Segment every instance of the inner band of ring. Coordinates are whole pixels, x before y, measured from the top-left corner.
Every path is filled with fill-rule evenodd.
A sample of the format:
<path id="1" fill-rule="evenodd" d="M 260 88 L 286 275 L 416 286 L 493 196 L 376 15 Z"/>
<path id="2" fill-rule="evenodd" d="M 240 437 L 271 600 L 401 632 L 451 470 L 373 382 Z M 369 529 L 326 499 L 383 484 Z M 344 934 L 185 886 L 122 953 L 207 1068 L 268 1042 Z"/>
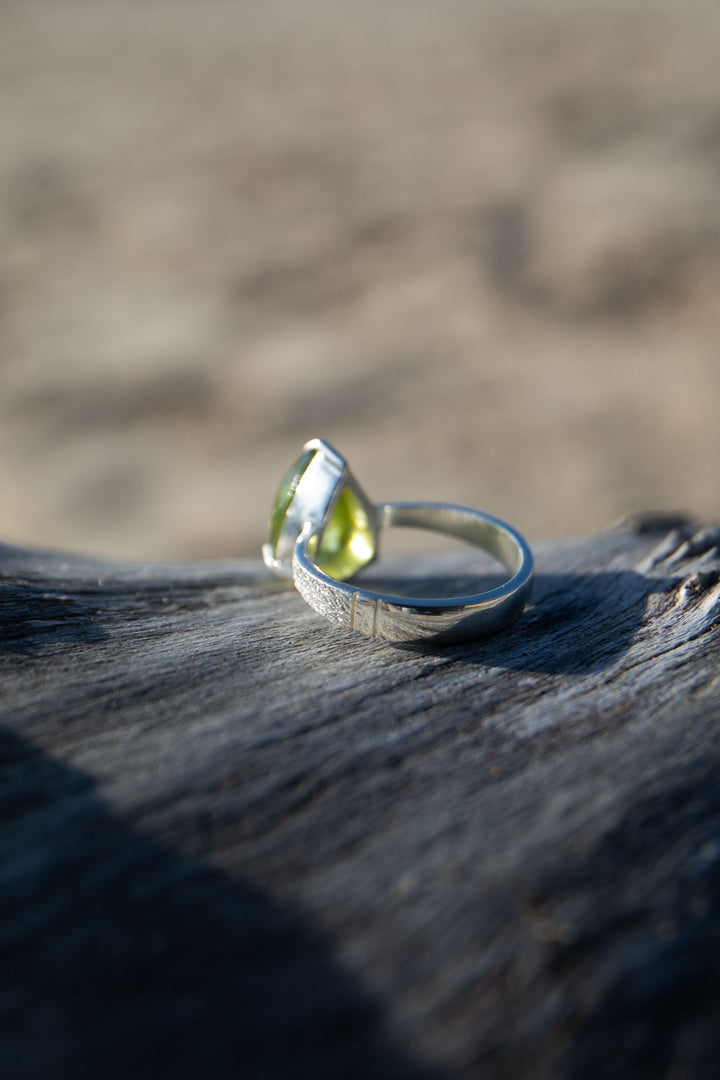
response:
<path id="1" fill-rule="evenodd" d="M 310 524 L 304 528 L 295 545 L 293 560 L 293 576 L 296 587 L 308 604 L 332 622 L 372 637 L 393 641 L 460 641 L 495 632 L 522 613 L 529 594 L 533 572 L 532 554 L 523 537 L 508 524 L 490 515 L 464 507 L 439 503 L 417 502 L 392 502 L 376 506 L 379 527 L 416 527 L 463 539 L 495 556 L 513 576 L 501 586 L 484 592 L 458 597 L 407 597 L 371 591 L 333 578 L 323 572 L 310 558 L 309 545 L 318 530 Z"/>

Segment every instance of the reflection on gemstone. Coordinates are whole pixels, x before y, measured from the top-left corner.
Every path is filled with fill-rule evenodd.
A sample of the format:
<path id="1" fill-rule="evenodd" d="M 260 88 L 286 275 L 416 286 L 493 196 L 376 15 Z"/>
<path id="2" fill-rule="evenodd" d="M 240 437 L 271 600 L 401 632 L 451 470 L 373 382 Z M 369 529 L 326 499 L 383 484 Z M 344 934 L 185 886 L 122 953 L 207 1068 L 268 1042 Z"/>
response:
<path id="1" fill-rule="evenodd" d="M 355 492 L 349 487 L 344 489 L 337 501 L 323 533 L 318 552 L 316 542 L 311 547 L 309 553 L 320 568 L 329 575 L 340 580 L 348 579 L 375 557 L 375 538 L 367 513 Z"/>
<path id="2" fill-rule="evenodd" d="M 271 511 L 269 526 L 269 541 L 275 554 L 286 515 L 294 497 L 299 482 L 317 452 L 313 450 L 304 453 L 290 468 L 284 476 L 278 489 Z"/>

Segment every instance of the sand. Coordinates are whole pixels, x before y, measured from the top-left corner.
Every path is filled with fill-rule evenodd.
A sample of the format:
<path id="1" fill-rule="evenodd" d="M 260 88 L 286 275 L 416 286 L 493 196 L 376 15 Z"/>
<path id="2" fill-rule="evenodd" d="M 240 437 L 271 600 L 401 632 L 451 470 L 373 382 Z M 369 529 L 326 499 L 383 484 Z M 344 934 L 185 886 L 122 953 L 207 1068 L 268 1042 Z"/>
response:
<path id="1" fill-rule="evenodd" d="M 642 509 L 683 510 L 702 519 L 720 515 L 720 6 L 702 1 L 619 3 L 439 0 L 309 0 L 305 3 L 166 0 L 5 0 L 0 15 L 0 534 L 4 541 L 134 558 L 255 554 L 278 479 L 308 437 L 325 435 L 345 453 L 367 491 L 377 499 L 427 498 L 465 502 L 506 517 L 532 537 L 588 531 Z"/>

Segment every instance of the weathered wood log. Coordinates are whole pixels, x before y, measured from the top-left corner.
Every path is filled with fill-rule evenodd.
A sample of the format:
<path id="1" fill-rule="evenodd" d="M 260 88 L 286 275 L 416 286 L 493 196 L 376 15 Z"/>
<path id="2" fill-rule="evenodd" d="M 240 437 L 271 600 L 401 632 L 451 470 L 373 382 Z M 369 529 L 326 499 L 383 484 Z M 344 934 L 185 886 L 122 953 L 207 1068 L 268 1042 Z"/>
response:
<path id="1" fill-rule="evenodd" d="M 0 1075 L 5 1079 L 169 1077 L 353 1077 L 612 1078 L 717 1077 L 720 1056 L 720 528 L 651 517 L 590 538 L 535 545 L 538 572 L 533 603 L 518 626 L 475 644 L 420 650 L 372 642 L 332 628 L 252 562 L 125 567 L 0 547 L 2 750 L 0 762 Z M 432 574 L 455 583 L 472 568 L 472 554 L 432 561 Z"/>

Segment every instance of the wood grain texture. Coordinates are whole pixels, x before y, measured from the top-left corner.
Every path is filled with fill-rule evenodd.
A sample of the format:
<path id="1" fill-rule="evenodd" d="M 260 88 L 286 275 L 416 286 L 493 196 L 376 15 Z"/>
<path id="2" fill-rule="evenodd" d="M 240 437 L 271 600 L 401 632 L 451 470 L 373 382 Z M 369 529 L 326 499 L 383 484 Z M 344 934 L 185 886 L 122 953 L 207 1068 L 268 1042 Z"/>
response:
<path id="1" fill-rule="evenodd" d="M 720 529 L 661 517 L 638 520 L 589 538 L 535 545 L 538 573 L 533 603 L 518 626 L 484 642 L 429 650 L 399 648 L 332 628 L 251 562 L 127 567 L 0 547 L 0 1075 L 6 1080 L 64 1077 L 353 1077 L 612 1078 L 716 1077 L 720 1050 Z M 460 588 L 471 557 L 455 555 L 416 567 L 415 580 Z M 371 573 L 388 585 L 398 566 Z"/>

